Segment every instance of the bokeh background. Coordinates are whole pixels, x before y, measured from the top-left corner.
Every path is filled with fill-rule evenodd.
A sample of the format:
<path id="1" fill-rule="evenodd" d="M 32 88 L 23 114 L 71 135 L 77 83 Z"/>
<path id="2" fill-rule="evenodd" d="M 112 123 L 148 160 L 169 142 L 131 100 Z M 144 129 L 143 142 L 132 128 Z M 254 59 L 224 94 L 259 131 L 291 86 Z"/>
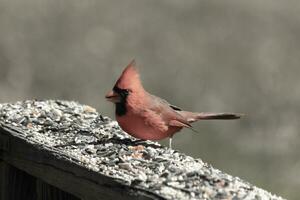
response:
<path id="1" fill-rule="evenodd" d="M 238 176 L 258 186 L 289 199 L 297 199 L 300 195 L 300 122 L 300 1 L 287 1 L 257 0 L 247 1 L 189 0 L 185 1 L 179 0 L 152 1 L 146 0 L 121 1 L 79 0 L 72 1 L 34 0 L 20 1 L 16 0 L 0 0 L 0 102 L 11 102 L 27 99 L 59 99 L 74 100 L 93 106 L 101 113 L 114 117 L 113 105 L 105 101 L 104 95 L 111 88 L 125 66 L 134 58 L 138 64 L 145 88 L 151 92 L 187 110 L 200 111 L 228 111 L 245 113 L 246 117 L 237 121 L 204 121 L 194 124 L 200 135 L 186 129 L 175 136 L 174 143 L 175 148 L 189 155 L 200 158 L 225 172 Z"/>

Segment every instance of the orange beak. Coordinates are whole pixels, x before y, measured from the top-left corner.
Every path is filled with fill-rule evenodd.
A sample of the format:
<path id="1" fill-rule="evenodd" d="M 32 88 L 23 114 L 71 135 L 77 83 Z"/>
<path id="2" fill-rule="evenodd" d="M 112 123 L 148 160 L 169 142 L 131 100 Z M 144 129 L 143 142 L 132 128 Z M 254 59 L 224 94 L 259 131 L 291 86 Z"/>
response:
<path id="1" fill-rule="evenodd" d="M 111 91 L 107 94 L 106 94 L 105 98 L 109 101 L 115 103 L 119 103 L 121 100 L 120 95 L 113 91 Z"/>

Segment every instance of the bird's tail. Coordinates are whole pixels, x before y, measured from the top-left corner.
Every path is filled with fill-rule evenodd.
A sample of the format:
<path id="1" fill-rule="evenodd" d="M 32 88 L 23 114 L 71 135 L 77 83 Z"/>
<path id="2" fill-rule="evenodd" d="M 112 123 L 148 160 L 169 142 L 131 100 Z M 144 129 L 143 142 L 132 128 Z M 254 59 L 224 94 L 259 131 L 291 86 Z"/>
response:
<path id="1" fill-rule="evenodd" d="M 185 111 L 180 111 L 180 114 L 186 118 L 189 122 L 194 122 L 200 120 L 230 120 L 242 118 L 243 114 L 235 113 L 220 113 L 206 112 L 196 113 Z"/>
<path id="2" fill-rule="evenodd" d="M 244 115 L 243 114 L 235 113 L 215 113 L 204 112 L 200 113 L 197 113 L 196 118 L 202 120 L 200 119 L 207 120 L 215 119 L 226 120 L 238 119 L 240 118 Z"/>

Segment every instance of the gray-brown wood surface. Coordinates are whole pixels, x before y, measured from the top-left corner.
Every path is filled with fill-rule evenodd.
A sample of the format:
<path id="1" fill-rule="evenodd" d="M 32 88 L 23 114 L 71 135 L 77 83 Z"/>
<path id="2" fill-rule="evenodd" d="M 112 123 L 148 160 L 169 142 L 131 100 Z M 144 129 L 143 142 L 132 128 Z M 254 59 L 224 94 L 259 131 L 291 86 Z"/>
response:
<path id="1" fill-rule="evenodd" d="M 250 184 L 240 179 L 217 170 L 199 159 L 195 159 L 179 152 L 163 147 L 156 143 L 136 140 L 128 135 L 120 129 L 116 122 L 99 114 L 91 107 L 74 102 L 49 100 L 45 101 L 29 100 L 10 104 L 0 104 L 0 171 L 5 168 L 3 163 L 9 164 L 37 178 L 43 182 L 38 182 L 38 187 L 43 188 L 43 183 L 48 183 L 81 199 L 89 200 L 98 199 L 236 199 L 283 199 Z M 0 189 L 4 190 L 6 184 L 1 180 Z M 0 179 L 4 179 L 3 175 Z"/>

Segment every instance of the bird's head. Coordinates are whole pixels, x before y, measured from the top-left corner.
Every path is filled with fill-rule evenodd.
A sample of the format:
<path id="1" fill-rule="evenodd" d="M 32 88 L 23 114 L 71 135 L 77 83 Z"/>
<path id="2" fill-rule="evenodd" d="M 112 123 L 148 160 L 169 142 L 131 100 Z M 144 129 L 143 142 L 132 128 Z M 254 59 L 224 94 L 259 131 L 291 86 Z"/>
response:
<path id="1" fill-rule="evenodd" d="M 139 74 L 135 66 L 136 65 L 134 59 L 123 71 L 121 75 L 115 84 L 112 90 L 105 96 L 107 100 L 117 104 L 121 104 L 119 103 L 125 104 L 127 99 L 129 96 L 144 92 L 144 89 L 141 83 L 139 76 Z"/>

